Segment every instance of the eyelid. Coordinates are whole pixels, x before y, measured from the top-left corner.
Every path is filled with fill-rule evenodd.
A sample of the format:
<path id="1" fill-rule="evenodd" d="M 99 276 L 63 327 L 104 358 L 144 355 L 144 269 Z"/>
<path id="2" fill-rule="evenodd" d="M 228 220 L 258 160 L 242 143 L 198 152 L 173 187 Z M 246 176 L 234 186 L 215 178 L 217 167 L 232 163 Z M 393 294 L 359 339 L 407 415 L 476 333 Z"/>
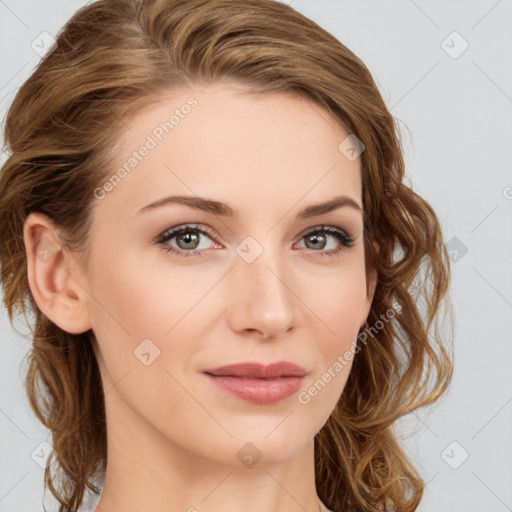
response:
<path id="1" fill-rule="evenodd" d="M 213 229 L 208 226 L 203 224 L 191 223 L 183 223 L 166 229 L 155 237 L 154 241 L 156 242 L 165 238 L 170 234 L 175 233 L 188 228 L 192 230 L 203 231 L 213 238 L 215 237 Z"/>
<path id="2" fill-rule="evenodd" d="M 167 242 L 181 233 L 188 230 L 195 231 L 208 236 L 214 243 L 222 245 L 217 239 L 213 229 L 208 225 L 193 223 L 183 223 L 166 230 L 156 237 L 154 244 L 167 245 L 166 251 L 170 253 L 174 253 L 180 256 L 186 257 L 199 255 L 202 256 L 207 249 L 200 249 L 186 250 L 174 247 Z M 328 250 L 311 251 L 315 257 L 334 257 L 343 251 L 350 248 L 355 244 L 357 237 L 352 236 L 348 231 L 337 226 L 322 224 L 321 224 L 304 229 L 297 237 L 297 241 L 301 241 L 304 237 L 318 233 L 325 233 L 338 241 L 339 245 L 337 248 Z"/>
<path id="3" fill-rule="evenodd" d="M 153 239 L 153 244 L 160 244 L 164 245 L 183 231 L 190 229 L 206 235 L 216 244 L 222 245 L 217 239 L 214 233 L 214 230 L 208 226 L 203 224 L 189 223 L 184 223 L 171 228 L 169 228 L 162 232 Z M 184 251 L 191 253 L 195 251 L 200 252 L 205 251 L 205 249 L 201 249 L 195 250 Z M 177 251 L 181 250 L 170 246 Z"/>
<path id="4" fill-rule="evenodd" d="M 167 229 L 162 232 L 153 240 L 155 243 L 164 239 L 171 233 L 179 232 L 184 229 L 190 228 L 198 231 L 202 231 L 209 235 L 216 243 L 220 243 L 216 238 L 213 228 L 205 224 L 191 223 L 183 223 Z M 319 224 L 305 229 L 296 237 L 299 240 L 307 235 L 317 231 L 328 230 L 333 228 L 340 231 L 349 238 L 356 239 L 347 230 L 336 226 L 324 224 Z"/>

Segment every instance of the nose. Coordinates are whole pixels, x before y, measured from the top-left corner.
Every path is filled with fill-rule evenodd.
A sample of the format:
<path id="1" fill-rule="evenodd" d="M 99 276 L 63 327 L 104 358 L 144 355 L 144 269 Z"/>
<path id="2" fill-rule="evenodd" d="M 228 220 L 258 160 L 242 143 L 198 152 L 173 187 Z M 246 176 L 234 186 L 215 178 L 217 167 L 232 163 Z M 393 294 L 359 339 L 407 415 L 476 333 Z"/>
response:
<path id="1" fill-rule="evenodd" d="M 296 326 L 297 318 L 297 298 L 294 292 L 292 274 L 286 266 L 284 255 L 267 249 L 254 261 L 250 264 L 242 258 L 237 258 L 234 268 L 229 274 L 228 292 L 230 296 L 229 303 L 228 319 L 232 329 L 240 334 L 257 333 L 262 339 L 278 339 L 284 337 Z"/>

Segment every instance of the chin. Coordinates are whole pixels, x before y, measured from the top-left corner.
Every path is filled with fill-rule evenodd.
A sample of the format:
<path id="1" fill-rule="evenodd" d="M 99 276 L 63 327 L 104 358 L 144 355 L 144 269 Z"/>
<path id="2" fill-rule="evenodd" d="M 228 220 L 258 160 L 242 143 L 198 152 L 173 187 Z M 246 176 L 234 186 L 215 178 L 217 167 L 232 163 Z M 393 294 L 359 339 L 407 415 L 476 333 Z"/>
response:
<path id="1" fill-rule="evenodd" d="M 259 458 L 256 466 L 261 467 L 276 465 L 287 462 L 298 456 L 309 444 L 313 442 L 314 437 L 313 430 L 302 425 L 302 428 L 295 425 L 291 422 L 287 425 L 290 418 L 286 419 L 286 414 L 278 421 L 264 422 L 257 427 L 249 428 L 244 429 L 243 434 L 236 437 L 234 442 L 237 458 L 243 465 L 245 455 Z"/>

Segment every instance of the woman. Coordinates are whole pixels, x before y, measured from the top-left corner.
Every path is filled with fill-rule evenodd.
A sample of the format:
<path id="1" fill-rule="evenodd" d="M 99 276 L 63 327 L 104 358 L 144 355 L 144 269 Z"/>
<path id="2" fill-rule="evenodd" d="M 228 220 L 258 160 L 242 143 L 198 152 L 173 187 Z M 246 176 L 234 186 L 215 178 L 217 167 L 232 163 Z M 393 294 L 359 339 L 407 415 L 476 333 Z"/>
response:
<path id="1" fill-rule="evenodd" d="M 5 303 L 12 322 L 14 312 L 32 310 L 36 320 L 25 388 L 38 419 L 52 432 L 54 464 L 46 468 L 45 483 L 65 511 L 79 511 L 87 488 L 99 493 L 98 481 L 105 478 L 97 512 L 130 511 L 379 511 L 413 511 L 419 506 L 424 484 L 391 430 L 396 419 L 436 400 L 447 388 L 453 371 L 447 343 L 436 326 L 443 306 L 448 306 L 449 264 L 438 219 L 429 204 L 403 183 L 404 165 L 397 129 L 365 64 L 335 38 L 287 5 L 269 0 L 100 0 L 78 11 L 59 34 L 56 45 L 21 88 L 9 110 L 4 136 L 11 153 L 0 174 L 0 259 Z"/>

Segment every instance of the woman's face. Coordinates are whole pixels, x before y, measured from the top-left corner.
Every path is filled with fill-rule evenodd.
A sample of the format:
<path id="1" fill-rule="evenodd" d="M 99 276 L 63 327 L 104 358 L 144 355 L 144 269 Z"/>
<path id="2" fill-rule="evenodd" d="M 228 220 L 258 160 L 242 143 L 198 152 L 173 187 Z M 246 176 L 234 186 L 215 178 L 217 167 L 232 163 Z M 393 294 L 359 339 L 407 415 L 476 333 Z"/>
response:
<path id="1" fill-rule="evenodd" d="M 89 295 L 87 306 L 106 395 L 107 420 L 120 437 L 123 431 L 144 431 L 157 442 L 179 453 L 239 467 L 253 460 L 261 464 L 290 460 L 310 445 L 342 394 L 351 366 L 354 342 L 371 306 L 366 294 L 360 162 L 345 149 L 347 133 L 320 107 L 288 94 L 241 95 L 234 84 L 217 82 L 203 91 L 199 87 L 174 93 L 128 120 L 116 168 L 95 192 L 90 268 L 84 277 Z M 257 368 L 250 374 L 247 366 L 214 372 L 221 367 L 249 362 L 264 366 L 287 361 L 303 369 L 276 367 L 274 375 Z M 334 208 L 311 208 L 346 196 L 345 206 Z M 189 203 L 165 201 L 170 196 L 184 196 Z M 179 228 L 183 231 L 165 236 L 169 231 Z"/>

